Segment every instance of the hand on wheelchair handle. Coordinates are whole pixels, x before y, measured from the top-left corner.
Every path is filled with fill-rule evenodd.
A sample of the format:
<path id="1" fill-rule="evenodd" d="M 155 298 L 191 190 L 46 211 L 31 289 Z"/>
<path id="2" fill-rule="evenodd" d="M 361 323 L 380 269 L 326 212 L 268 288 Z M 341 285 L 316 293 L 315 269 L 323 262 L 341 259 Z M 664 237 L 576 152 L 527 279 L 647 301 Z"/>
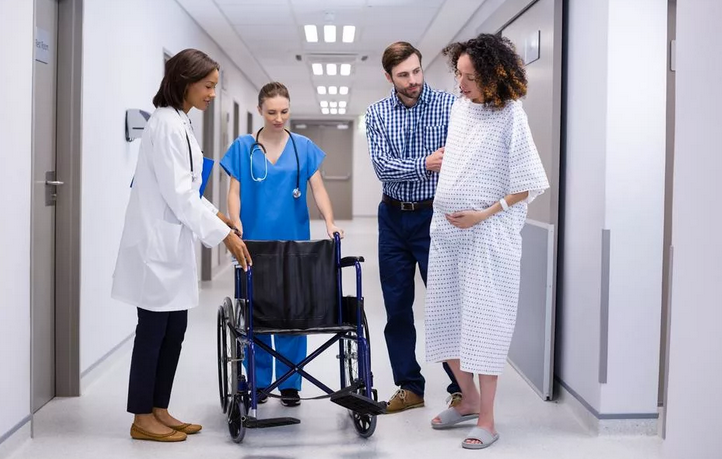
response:
<path id="1" fill-rule="evenodd" d="M 336 224 L 330 223 L 332 224 L 327 224 L 327 232 L 328 236 L 332 239 L 334 239 L 335 234 L 338 233 L 340 239 L 343 239 L 345 234 L 344 235 L 344 230 L 335 225 Z"/>
<path id="2" fill-rule="evenodd" d="M 241 239 L 235 231 L 231 231 L 223 242 L 237 261 L 246 272 L 252 264 L 252 260 L 246 244 Z"/>

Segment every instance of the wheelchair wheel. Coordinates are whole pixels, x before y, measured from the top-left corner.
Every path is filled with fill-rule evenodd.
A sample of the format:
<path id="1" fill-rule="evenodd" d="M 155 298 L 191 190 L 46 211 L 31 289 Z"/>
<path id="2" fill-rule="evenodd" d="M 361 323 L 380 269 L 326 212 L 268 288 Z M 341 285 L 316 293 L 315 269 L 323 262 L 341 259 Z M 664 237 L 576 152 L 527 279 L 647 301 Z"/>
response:
<path id="1" fill-rule="evenodd" d="M 236 394 L 229 402 L 227 419 L 230 436 L 235 443 L 241 443 L 245 436 L 247 428 L 245 424 L 247 412 L 246 405 L 240 394 Z"/>
<path id="2" fill-rule="evenodd" d="M 349 338 L 344 340 L 344 369 L 347 385 L 351 385 L 359 380 L 359 361 L 358 346 L 355 332 Z M 366 438 L 372 436 L 376 428 L 377 420 L 375 415 L 363 414 L 349 410 L 349 414 L 352 420 L 355 429 L 361 437 Z M 365 338 L 367 342 L 368 361 L 370 362 L 370 339 L 365 312 L 362 312 L 363 325 Z M 359 388 L 356 392 L 363 394 L 365 388 Z M 364 383 L 369 384 L 369 380 Z"/>
<path id="3" fill-rule="evenodd" d="M 237 384 L 238 378 L 237 371 L 236 350 L 237 346 L 235 337 L 231 330 L 231 326 L 233 319 L 233 312 L 232 303 L 229 298 L 225 298 L 224 303 L 219 308 L 217 316 L 217 330 L 218 364 L 219 392 L 221 406 L 223 413 L 227 413 L 231 400 L 237 389 Z"/>

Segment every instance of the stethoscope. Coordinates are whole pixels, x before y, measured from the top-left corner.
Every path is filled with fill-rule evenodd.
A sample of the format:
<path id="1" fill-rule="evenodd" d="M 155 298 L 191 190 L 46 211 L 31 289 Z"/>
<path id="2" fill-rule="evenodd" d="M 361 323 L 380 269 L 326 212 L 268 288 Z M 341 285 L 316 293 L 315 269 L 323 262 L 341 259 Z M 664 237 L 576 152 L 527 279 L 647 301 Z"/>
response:
<path id="1" fill-rule="evenodd" d="M 254 143 L 250 146 L 250 171 L 251 177 L 255 182 L 262 182 L 267 178 L 268 172 L 268 161 L 266 158 L 267 153 L 264 145 L 258 142 L 259 136 L 264 127 L 261 127 L 256 134 Z M 260 148 L 264 156 L 264 161 L 265 169 L 263 177 L 255 177 L 253 170 L 253 153 L 256 148 Z M 297 149 L 295 141 L 290 132 L 286 129 L 283 130 L 288 134 L 293 146 L 297 165 L 296 186 L 292 193 L 294 198 L 300 198 L 301 194 L 300 187 L 300 163 Z"/>

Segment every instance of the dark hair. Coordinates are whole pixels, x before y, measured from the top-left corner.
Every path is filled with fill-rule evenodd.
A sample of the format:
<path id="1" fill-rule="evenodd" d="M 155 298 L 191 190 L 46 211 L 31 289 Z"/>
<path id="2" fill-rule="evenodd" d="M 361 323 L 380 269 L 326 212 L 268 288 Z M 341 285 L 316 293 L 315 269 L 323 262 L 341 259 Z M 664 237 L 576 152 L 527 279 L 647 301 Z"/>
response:
<path id="1" fill-rule="evenodd" d="M 458 72 L 457 64 L 460 56 L 466 53 L 470 58 L 477 75 L 477 84 L 483 95 L 485 103 L 495 108 L 502 108 L 511 100 L 516 100 L 527 95 L 527 81 L 523 63 L 521 59 L 516 53 L 513 43 L 507 38 L 491 34 L 482 34 L 477 37 L 465 42 L 452 43 L 441 52 L 449 58 L 449 65 L 454 72 Z"/>
<path id="2" fill-rule="evenodd" d="M 184 100 L 188 85 L 199 81 L 206 77 L 214 70 L 219 70 L 219 64 L 213 60 L 207 55 L 201 51 L 194 49 L 185 49 L 168 60 L 165 65 L 165 74 L 158 91 L 153 100 L 154 107 L 172 107 L 178 109 L 182 109 Z"/>
<path id="3" fill-rule="evenodd" d="M 421 52 L 409 43 L 401 41 L 400 42 L 396 42 L 388 46 L 385 50 L 382 57 L 382 65 L 386 73 L 390 75 L 392 74 L 392 69 L 399 64 L 407 59 L 414 54 L 418 56 L 420 64 L 421 63 L 422 57 Z"/>
<path id="4" fill-rule="evenodd" d="M 286 98 L 290 101 L 290 97 L 289 92 L 286 86 L 279 82 L 270 82 L 263 86 L 260 91 L 258 95 L 258 107 L 261 107 L 264 101 L 267 99 L 279 96 Z"/>

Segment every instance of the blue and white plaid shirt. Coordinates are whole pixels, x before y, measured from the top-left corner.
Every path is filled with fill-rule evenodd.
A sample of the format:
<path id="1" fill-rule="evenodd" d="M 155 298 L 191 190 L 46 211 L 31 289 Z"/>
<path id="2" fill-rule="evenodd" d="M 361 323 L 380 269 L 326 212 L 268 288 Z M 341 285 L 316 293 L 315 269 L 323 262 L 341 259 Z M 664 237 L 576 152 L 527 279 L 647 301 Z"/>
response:
<path id="1" fill-rule="evenodd" d="M 371 105 L 367 110 L 365 117 L 367 137 L 371 159 L 378 178 L 383 182 L 383 193 L 402 202 L 415 202 L 433 199 L 438 179 L 438 173 L 426 170 L 426 157 L 444 145 L 446 141 L 450 111 L 455 99 L 455 95 L 431 89 L 428 85 L 424 84 L 417 103 L 412 107 L 406 107 L 399 99 L 394 87 L 391 92 L 390 96 Z"/>

